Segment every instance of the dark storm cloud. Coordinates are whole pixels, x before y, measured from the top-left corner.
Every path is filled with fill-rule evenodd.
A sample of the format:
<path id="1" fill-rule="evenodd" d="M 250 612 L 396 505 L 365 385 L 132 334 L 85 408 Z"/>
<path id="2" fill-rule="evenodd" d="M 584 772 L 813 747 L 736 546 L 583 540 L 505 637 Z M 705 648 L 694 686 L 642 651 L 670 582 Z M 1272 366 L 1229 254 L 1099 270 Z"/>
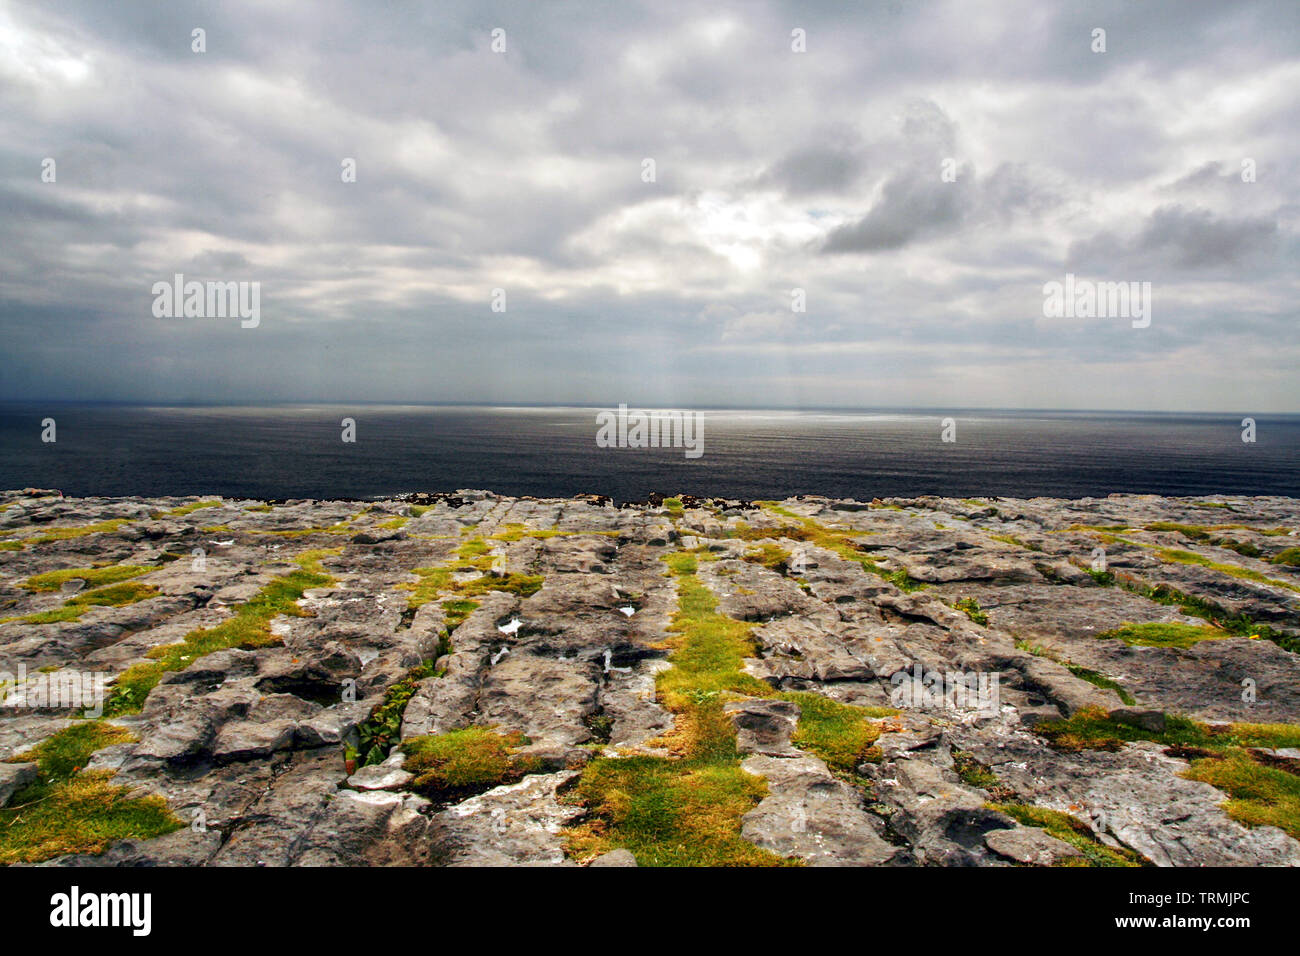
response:
<path id="1" fill-rule="evenodd" d="M 963 184 L 942 182 L 934 171 L 928 176 L 919 176 L 915 173 L 897 173 L 884 183 L 880 199 L 862 219 L 855 223 L 837 228 L 830 233 L 823 248 L 826 253 L 859 252 L 874 252 L 898 249 L 912 241 L 958 225 L 965 214 L 967 191 Z"/>
<path id="2" fill-rule="evenodd" d="M 813 146 L 795 150 L 783 157 L 757 179 L 759 187 L 770 186 L 782 189 L 793 197 L 821 193 L 842 193 L 864 173 L 863 157 L 860 152 L 850 147 L 836 146 Z"/>
<path id="3" fill-rule="evenodd" d="M 964 404 L 1127 405 L 1150 403 L 1131 382 L 1167 379 L 1160 407 L 1300 408 L 1294 270 L 1300 171 L 1293 140 L 1300 113 L 1300 6 L 1289 2 L 922 2 L 918 0 L 688 3 L 347 2 L 0 3 L 0 397 L 169 401 L 344 400 L 702 403 L 925 404 L 959 394 Z M 1044 321 L 1041 286 L 1069 269 L 1159 282 L 1157 317 L 1145 338 L 1126 326 Z M 150 287 L 180 271 L 198 280 L 261 282 L 261 326 L 153 317 Z M 1175 373 L 1189 362 L 1214 371 L 1192 382 Z M 190 52 L 193 28 L 206 29 L 207 53 Z M 489 310 L 494 288 L 509 293 L 507 313 Z M 1107 30 L 1107 53 L 1091 52 L 1093 29 Z M 356 159 L 357 182 L 341 182 L 343 159 Z M 794 287 L 806 291 L 808 311 L 791 312 Z M 491 52 L 494 28 L 505 29 L 507 52 Z M 45 159 L 57 161 L 57 181 L 40 180 Z M 807 53 L 790 49 L 794 29 L 805 31 Z M 1258 169 L 1257 182 L 1241 181 L 1244 159 Z"/>
<path id="4" fill-rule="evenodd" d="M 1161 268 L 1184 270 L 1214 270 L 1221 275 L 1227 269 L 1257 262 L 1277 252 L 1278 223 L 1267 217 L 1221 217 L 1204 208 L 1188 208 L 1175 204 L 1160 207 L 1152 212 L 1139 232 L 1128 239 L 1106 232 L 1072 246 L 1068 258 L 1070 262 L 1114 269 Z"/>

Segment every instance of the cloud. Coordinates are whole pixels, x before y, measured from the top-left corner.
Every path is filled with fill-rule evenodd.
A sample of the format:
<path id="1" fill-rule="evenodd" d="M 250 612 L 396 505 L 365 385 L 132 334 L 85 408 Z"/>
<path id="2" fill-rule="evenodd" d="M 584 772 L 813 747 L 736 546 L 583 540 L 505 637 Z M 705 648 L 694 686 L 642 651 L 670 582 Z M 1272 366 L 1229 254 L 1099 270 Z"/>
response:
<path id="1" fill-rule="evenodd" d="M 827 253 L 879 252 L 899 249 L 918 238 L 934 235 L 960 223 L 968 208 L 968 191 L 958 182 L 947 183 L 940 180 L 937 168 L 929 176 L 915 172 L 895 174 L 883 184 L 879 201 L 857 222 L 840 226 L 830 232 L 822 250 Z M 969 175 L 969 166 L 962 170 Z"/>
<path id="2" fill-rule="evenodd" d="M 1269 256 L 1277 250 L 1279 229 L 1276 220 L 1265 217 L 1238 217 L 1220 216 L 1205 208 L 1187 208 L 1179 204 L 1161 205 L 1152 211 L 1137 234 L 1125 238 L 1108 231 L 1071 245 L 1069 262 L 1100 268 L 1120 269 L 1213 270 L 1220 273 Z"/>
<path id="3" fill-rule="evenodd" d="M 913 404 L 959 396 L 966 405 L 1098 406 L 1138 375 L 1163 374 L 1166 406 L 1300 409 L 1300 383 L 1283 371 L 1300 357 L 1294 273 L 1300 165 L 1290 134 L 1300 120 L 1300 7 L 1285 0 L 1226 3 L 1105 0 L 1088 8 L 1028 1 L 845 4 L 828 0 L 722 0 L 704 9 L 683 0 L 582 5 L 456 0 L 434 6 L 403 0 L 372 9 L 336 0 L 165 4 L 0 3 L 0 399 L 629 402 Z M 1070 267 L 1160 282 L 1151 333 L 1043 322 L 1040 288 Z M 257 330 L 151 316 L 149 289 L 179 271 L 202 279 L 260 281 L 263 319 Z M 1211 383 L 1181 374 L 1188 362 L 1217 369 Z M 1108 53 L 1090 52 L 1091 28 L 1107 26 Z M 191 53 L 190 31 L 207 29 L 207 53 Z M 808 312 L 790 313 L 791 289 L 805 289 Z M 1257 162 L 1258 182 L 1240 182 L 1241 159 Z M 807 53 L 790 49 L 793 28 L 807 30 Z M 506 53 L 489 48 L 494 27 L 507 31 Z M 507 312 L 490 309 L 495 288 L 508 292 Z M 57 181 L 41 181 L 43 159 L 57 161 Z M 356 160 L 357 182 L 340 178 L 344 159 Z"/>

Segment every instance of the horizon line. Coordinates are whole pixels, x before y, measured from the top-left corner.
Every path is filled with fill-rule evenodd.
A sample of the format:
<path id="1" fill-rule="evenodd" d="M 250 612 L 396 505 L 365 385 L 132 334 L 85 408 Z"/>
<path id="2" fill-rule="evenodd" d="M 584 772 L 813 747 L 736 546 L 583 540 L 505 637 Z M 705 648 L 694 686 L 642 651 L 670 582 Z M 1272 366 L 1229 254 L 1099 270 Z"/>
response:
<path id="1" fill-rule="evenodd" d="M 717 405 L 674 406 L 651 403 L 620 402 L 614 405 L 570 402 L 488 402 L 361 400 L 296 399 L 268 401 L 196 401 L 192 402 L 94 399 L 31 399 L 0 398 L 0 406 L 28 405 L 99 406 L 137 408 L 278 408 L 298 406 L 349 407 L 353 406 L 413 408 L 555 409 L 617 409 L 621 404 L 629 408 L 653 410 L 672 408 L 685 411 L 833 413 L 846 414 L 872 412 L 975 412 L 1101 414 L 1252 416 L 1300 416 L 1300 411 L 1258 411 L 1193 409 L 1183 410 L 1127 408 L 1085 408 L 929 405 L 813 405 L 795 406 Z"/>

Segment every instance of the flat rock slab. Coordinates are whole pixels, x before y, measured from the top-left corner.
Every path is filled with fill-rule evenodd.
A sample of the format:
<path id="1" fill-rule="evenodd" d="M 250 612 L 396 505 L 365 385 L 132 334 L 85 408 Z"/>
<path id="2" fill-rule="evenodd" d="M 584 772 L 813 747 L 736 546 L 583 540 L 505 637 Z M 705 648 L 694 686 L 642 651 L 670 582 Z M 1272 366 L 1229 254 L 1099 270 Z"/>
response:
<path id="1" fill-rule="evenodd" d="M 743 770 L 766 779 L 769 794 L 743 818 L 742 835 L 756 845 L 784 857 L 793 857 L 815 866 L 875 866 L 891 862 L 899 850 L 881 837 L 858 792 L 832 775 L 822 760 L 807 756 L 791 758 L 752 756 L 742 762 Z"/>
<path id="2" fill-rule="evenodd" d="M 1016 828 L 992 830 L 985 835 L 985 844 L 997 854 L 1024 865 L 1052 866 L 1066 859 L 1082 856 L 1081 851 L 1067 843 L 1052 836 L 1041 828 L 1015 827 Z"/>

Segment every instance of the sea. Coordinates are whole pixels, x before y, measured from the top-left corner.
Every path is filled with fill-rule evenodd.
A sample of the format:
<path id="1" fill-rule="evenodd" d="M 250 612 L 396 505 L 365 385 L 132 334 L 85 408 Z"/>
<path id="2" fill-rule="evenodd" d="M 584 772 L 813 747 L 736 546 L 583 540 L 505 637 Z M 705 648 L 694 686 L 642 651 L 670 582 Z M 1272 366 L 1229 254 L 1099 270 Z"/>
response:
<path id="1" fill-rule="evenodd" d="M 806 494 L 862 499 L 929 494 L 960 497 L 1098 497 L 1117 492 L 1182 496 L 1295 495 L 1300 491 L 1300 415 L 1255 415 L 1251 442 L 1241 415 L 1126 412 L 943 410 L 701 410 L 702 440 L 697 458 L 681 447 L 620 447 L 617 440 L 598 443 L 602 409 L 581 407 L 408 406 L 383 405 L 160 406 L 0 403 L 0 489 L 52 488 L 71 496 L 131 496 L 216 495 L 256 499 L 387 497 L 403 493 L 483 489 L 503 494 L 555 497 L 594 492 L 621 501 L 641 501 L 653 492 L 756 500 Z"/>

